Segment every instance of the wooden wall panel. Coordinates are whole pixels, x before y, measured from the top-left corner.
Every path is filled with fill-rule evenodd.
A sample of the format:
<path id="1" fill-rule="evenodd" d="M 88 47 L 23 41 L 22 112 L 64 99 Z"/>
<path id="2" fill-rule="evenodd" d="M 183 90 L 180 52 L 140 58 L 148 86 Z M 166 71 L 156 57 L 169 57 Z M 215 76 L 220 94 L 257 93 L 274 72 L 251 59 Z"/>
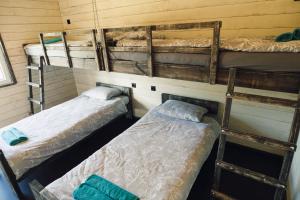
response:
<path id="1" fill-rule="evenodd" d="M 42 31 L 59 31 L 63 30 L 63 26 L 58 1 L 56 0 L 0 0 L 0 31 L 3 37 L 18 83 L 12 86 L 0 88 L 0 127 L 7 125 L 28 116 L 29 110 L 29 104 L 27 100 L 27 95 L 28 87 L 24 84 L 27 80 L 26 60 L 22 46 L 25 43 L 38 42 L 38 34 Z M 45 83 L 46 107 L 50 107 L 73 97 L 77 95 L 76 87 L 72 70 L 64 68 L 52 68 L 54 67 L 45 70 Z"/>

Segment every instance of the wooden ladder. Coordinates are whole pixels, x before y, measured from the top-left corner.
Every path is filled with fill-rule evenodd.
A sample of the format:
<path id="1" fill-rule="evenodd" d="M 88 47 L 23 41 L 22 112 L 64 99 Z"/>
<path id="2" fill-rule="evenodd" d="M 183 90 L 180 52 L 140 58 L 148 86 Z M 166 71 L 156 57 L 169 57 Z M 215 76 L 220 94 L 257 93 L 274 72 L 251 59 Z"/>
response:
<path id="1" fill-rule="evenodd" d="M 255 95 L 235 92 L 234 91 L 236 73 L 237 69 L 231 68 L 229 72 L 229 77 L 226 98 L 226 103 L 222 123 L 222 131 L 220 136 L 217 157 L 215 165 L 214 183 L 212 193 L 213 198 L 218 199 L 224 199 L 228 200 L 233 198 L 219 191 L 220 186 L 221 170 L 225 170 L 257 181 L 266 184 L 270 185 L 276 188 L 274 199 L 277 200 L 283 199 L 283 197 L 287 188 L 287 183 L 290 170 L 299 134 L 300 122 L 300 95 L 299 93 L 297 101 L 278 98 Z M 283 106 L 294 107 L 295 110 L 289 137 L 288 142 L 285 142 L 249 133 L 237 132 L 229 129 L 229 121 L 232 103 L 233 99 L 258 102 L 268 104 L 273 104 Z M 284 156 L 280 174 L 278 179 L 229 163 L 223 161 L 224 154 L 227 136 L 241 139 L 245 141 L 257 143 L 265 145 L 274 149 L 283 150 L 284 152 Z"/>
<path id="2" fill-rule="evenodd" d="M 27 65 L 26 67 L 28 71 L 28 80 L 27 84 L 29 88 L 29 93 L 28 100 L 30 103 L 30 114 L 34 114 L 35 113 L 34 108 L 34 104 L 38 104 L 40 107 L 40 111 L 44 110 L 44 102 L 45 104 L 44 97 L 44 75 L 43 73 L 44 69 L 44 65 L 45 61 L 43 56 L 40 57 L 39 65 L 35 65 L 32 63 L 32 59 L 31 56 L 28 56 L 27 59 Z M 38 75 L 39 81 L 38 83 L 33 82 L 32 73 L 33 69 L 34 71 L 38 71 Z M 39 88 L 39 100 L 34 99 L 33 92 L 33 88 Z"/>

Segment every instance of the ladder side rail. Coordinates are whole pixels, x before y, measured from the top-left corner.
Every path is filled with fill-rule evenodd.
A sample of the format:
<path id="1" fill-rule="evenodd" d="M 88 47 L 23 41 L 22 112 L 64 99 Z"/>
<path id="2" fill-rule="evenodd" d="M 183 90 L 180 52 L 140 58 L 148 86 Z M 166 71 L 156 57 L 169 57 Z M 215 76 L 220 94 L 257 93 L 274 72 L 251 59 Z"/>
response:
<path id="1" fill-rule="evenodd" d="M 289 142 L 295 144 L 296 146 L 299 135 L 300 125 L 300 91 L 299 89 L 297 104 L 294 114 L 289 138 Z M 286 183 L 288 180 L 288 178 L 290 171 L 294 155 L 294 153 L 292 150 L 291 152 L 287 152 L 284 157 L 282 166 L 281 171 L 279 177 L 279 181 Z M 282 199 L 284 194 L 285 190 L 281 189 L 276 189 L 274 197 L 274 200 L 278 200 Z"/>
<path id="2" fill-rule="evenodd" d="M 231 68 L 229 71 L 229 77 L 227 90 L 226 95 L 226 100 L 225 109 L 223 114 L 222 127 L 222 132 L 224 129 L 228 129 L 229 123 L 230 114 L 231 110 L 232 102 L 232 98 L 228 98 L 233 95 L 234 89 L 235 80 L 236 74 L 236 70 L 235 68 Z M 219 143 L 217 155 L 217 160 L 215 161 L 222 160 L 224 156 L 224 155 L 226 140 L 226 136 L 225 134 L 221 134 L 219 139 Z M 214 190 L 219 190 L 220 183 L 221 169 L 221 168 L 216 165 L 214 175 L 214 184 L 213 186 Z"/>
<path id="3" fill-rule="evenodd" d="M 32 71 L 31 69 L 27 69 L 28 71 L 28 82 L 32 82 Z M 33 97 L 33 93 L 32 88 L 33 87 L 29 86 L 28 95 L 29 95 L 28 97 L 32 99 Z M 34 114 L 34 106 L 32 101 L 29 101 L 30 105 L 30 114 Z M 30 66 L 32 62 L 32 60 L 31 56 L 27 55 L 27 65 Z"/>
<path id="4" fill-rule="evenodd" d="M 41 104 L 40 105 L 41 111 L 44 110 L 45 103 L 44 92 L 44 60 L 45 62 L 44 57 L 40 57 L 40 62 L 39 77 L 39 84 L 42 86 L 39 88 L 40 92 L 40 100 Z"/>

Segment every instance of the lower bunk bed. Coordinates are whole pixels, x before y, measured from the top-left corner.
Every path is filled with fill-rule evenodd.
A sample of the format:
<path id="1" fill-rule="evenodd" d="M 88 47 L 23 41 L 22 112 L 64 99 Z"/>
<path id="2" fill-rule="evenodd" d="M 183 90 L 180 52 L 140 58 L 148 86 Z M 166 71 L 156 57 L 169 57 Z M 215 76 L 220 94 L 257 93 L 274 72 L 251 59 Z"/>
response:
<path id="1" fill-rule="evenodd" d="M 128 129 L 63 176 L 50 184 L 44 188 L 36 181 L 32 182 L 31 187 L 37 199 L 60 200 L 69 200 L 73 199 L 73 191 L 90 176 L 94 174 L 98 175 L 120 186 L 130 192 L 136 195 L 142 200 L 176 199 L 181 200 L 187 198 L 195 180 L 203 164 L 208 157 L 212 149 L 220 131 L 220 127 L 215 117 L 218 111 L 218 103 L 211 101 L 190 98 L 166 94 L 163 94 L 163 104 L 151 110 L 136 123 Z M 182 115 L 187 108 L 185 102 L 203 107 L 209 111 L 203 116 L 200 122 L 193 117 L 188 115 Z M 174 109 L 176 106 L 175 113 L 170 113 Z M 168 100 L 178 100 L 176 101 L 166 101 Z"/>
<path id="2" fill-rule="evenodd" d="M 1 133 L 8 131 L 12 128 L 19 130 L 27 136 L 28 140 L 19 144 L 11 146 L 2 139 L 0 139 L 0 154 L 1 168 L 19 199 L 24 199 L 23 195 L 19 187 L 18 183 L 33 173 L 38 169 L 49 163 L 49 161 L 54 160 L 58 156 L 72 148 L 82 141 L 86 140 L 95 133 L 101 133 L 101 128 L 125 116 L 132 119 L 132 105 L 131 92 L 130 88 L 101 83 L 97 83 L 97 87 L 88 91 L 73 99 L 61 104 L 26 118 L 1 129 Z M 111 98 L 105 99 L 99 98 L 103 93 L 103 91 L 113 91 L 118 92 Z"/>

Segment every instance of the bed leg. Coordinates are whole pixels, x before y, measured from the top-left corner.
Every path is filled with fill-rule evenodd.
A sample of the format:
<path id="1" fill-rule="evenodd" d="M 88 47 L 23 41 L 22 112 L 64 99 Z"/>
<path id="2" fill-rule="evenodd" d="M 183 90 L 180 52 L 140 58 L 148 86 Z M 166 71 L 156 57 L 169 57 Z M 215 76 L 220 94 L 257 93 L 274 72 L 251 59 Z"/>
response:
<path id="1" fill-rule="evenodd" d="M 44 200 L 46 199 L 42 197 L 40 193 L 44 188 L 37 180 L 33 180 L 33 181 L 29 183 L 29 186 L 34 196 L 35 200 Z"/>
<path id="2" fill-rule="evenodd" d="M 0 168 L 1 172 L 5 177 L 5 178 L 9 184 L 9 185 L 11 188 L 11 189 L 17 197 L 18 199 L 23 200 L 24 198 L 24 196 L 17 182 L 16 178 L 5 157 L 1 149 L 0 152 Z"/>

